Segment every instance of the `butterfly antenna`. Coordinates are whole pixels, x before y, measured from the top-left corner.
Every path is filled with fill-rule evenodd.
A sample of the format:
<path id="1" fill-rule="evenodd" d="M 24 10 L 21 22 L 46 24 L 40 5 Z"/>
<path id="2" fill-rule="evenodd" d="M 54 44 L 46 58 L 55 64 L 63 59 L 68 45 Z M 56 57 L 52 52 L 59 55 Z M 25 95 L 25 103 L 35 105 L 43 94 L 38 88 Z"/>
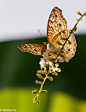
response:
<path id="1" fill-rule="evenodd" d="M 38 42 L 42 43 L 43 43 L 43 42 L 31 40 L 27 40 L 30 41 L 37 42 L 40 43 Z"/>
<path id="2" fill-rule="evenodd" d="M 38 28 L 38 30 L 40 34 L 43 39 L 44 41 L 44 39 L 39 30 Z M 27 40 L 30 41 L 35 41 L 33 40 Z M 36 41 L 34 42 L 38 42 L 40 41 Z M 43 43 L 42 41 L 41 43 Z"/>
<path id="3" fill-rule="evenodd" d="M 39 42 L 40 41 L 28 40 L 29 41 Z M 42 42 L 41 41 L 41 43 L 42 43 Z"/>
<path id="4" fill-rule="evenodd" d="M 44 40 L 44 39 L 39 30 L 38 28 L 38 30 L 39 32 L 43 40 Z"/>

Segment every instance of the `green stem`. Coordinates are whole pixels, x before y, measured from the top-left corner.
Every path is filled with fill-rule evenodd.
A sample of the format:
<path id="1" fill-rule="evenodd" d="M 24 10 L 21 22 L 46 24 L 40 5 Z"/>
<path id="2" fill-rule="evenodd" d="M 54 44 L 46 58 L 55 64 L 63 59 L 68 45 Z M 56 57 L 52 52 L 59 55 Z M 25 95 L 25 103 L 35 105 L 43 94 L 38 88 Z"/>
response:
<path id="1" fill-rule="evenodd" d="M 64 46 L 73 32 L 74 32 L 74 30 L 79 22 L 81 19 L 82 21 L 83 16 L 85 16 L 86 14 L 86 12 L 82 15 L 81 16 L 78 20 L 77 18 L 77 21 L 73 28 L 72 29 L 71 31 L 70 29 L 70 33 L 67 39 L 63 45 L 62 50 L 64 47 Z"/>
<path id="2" fill-rule="evenodd" d="M 51 68 L 49 68 L 49 71 L 48 71 L 46 76 L 43 81 L 43 83 L 42 83 L 39 91 L 37 95 L 36 94 L 37 97 L 37 99 L 38 101 L 38 97 L 42 90 L 44 84 L 46 80 L 47 79 L 49 74 L 51 70 Z"/>
<path id="3" fill-rule="evenodd" d="M 72 30 L 74 30 L 75 26 L 76 27 L 80 20 L 82 20 L 83 16 L 85 16 L 86 14 L 86 12 L 82 15 L 81 16 L 79 19 L 78 18 L 76 23 Z"/>

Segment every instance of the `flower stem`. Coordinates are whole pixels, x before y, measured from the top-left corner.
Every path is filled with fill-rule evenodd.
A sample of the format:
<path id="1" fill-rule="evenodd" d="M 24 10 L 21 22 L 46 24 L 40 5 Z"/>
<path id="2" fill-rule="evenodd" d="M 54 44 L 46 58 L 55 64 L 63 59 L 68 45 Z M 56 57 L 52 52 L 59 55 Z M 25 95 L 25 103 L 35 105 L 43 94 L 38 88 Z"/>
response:
<path id="1" fill-rule="evenodd" d="M 72 29 L 71 31 L 70 29 L 70 33 L 67 39 L 63 45 L 62 50 L 64 47 L 64 46 L 73 32 L 74 32 L 74 30 L 79 22 L 81 19 L 82 21 L 83 16 L 85 16 L 86 14 L 86 12 L 82 15 L 81 16 L 78 20 L 77 18 L 77 21 L 73 28 Z"/>
<path id="2" fill-rule="evenodd" d="M 79 19 L 78 18 L 76 23 L 72 30 L 74 30 L 74 29 L 77 25 L 80 20 L 82 20 L 83 16 L 85 16 L 86 14 L 86 12 L 82 15 L 81 16 Z"/>
<path id="3" fill-rule="evenodd" d="M 38 101 L 38 97 L 42 90 L 43 86 L 45 82 L 48 77 L 49 74 L 51 70 L 51 67 L 50 67 L 48 72 L 47 72 L 46 76 L 43 81 L 41 85 L 40 89 L 37 95 L 36 96 Z"/>

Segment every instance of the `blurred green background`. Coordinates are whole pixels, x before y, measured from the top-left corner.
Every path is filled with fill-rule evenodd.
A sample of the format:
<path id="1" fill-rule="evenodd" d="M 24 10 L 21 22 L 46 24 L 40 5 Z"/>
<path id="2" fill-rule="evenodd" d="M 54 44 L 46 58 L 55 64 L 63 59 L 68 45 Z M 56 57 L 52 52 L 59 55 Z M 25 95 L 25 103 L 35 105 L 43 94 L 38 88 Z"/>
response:
<path id="1" fill-rule="evenodd" d="M 86 37 L 85 33 L 84 35 L 75 35 L 77 44 L 77 50 L 74 57 L 67 63 L 65 62 L 60 64 L 61 71 L 57 77 L 53 76 L 54 80 L 55 81 L 51 82 L 47 80 L 43 88 L 48 90 L 48 93 L 43 93 L 39 95 L 39 97 L 40 105 L 34 104 L 32 103 L 34 98 L 35 94 L 31 94 L 34 89 L 39 89 L 41 87 L 35 84 L 35 80 L 39 80 L 36 75 L 37 70 L 40 70 L 40 67 L 39 62 L 41 57 L 42 59 L 42 56 L 33 55 L 33 54 L 27 52 L 23 52 L 17 48 L 18 45 L 24 43 L 29 43 L 28 39 L 23 40 L 19 40 L 2 42 L 0 44 L 0 111 L 5 111 L 2 109 L 12 109 L 12 111 L 21 112 L 86 112 Z M 40 36 L 40 38 L 33 39 L 33 42 L 38 41 L 39 41 L 40 44 L 43 40 Z M 47 39 L 45 36 L 45 41 L 47 41 Z"/>

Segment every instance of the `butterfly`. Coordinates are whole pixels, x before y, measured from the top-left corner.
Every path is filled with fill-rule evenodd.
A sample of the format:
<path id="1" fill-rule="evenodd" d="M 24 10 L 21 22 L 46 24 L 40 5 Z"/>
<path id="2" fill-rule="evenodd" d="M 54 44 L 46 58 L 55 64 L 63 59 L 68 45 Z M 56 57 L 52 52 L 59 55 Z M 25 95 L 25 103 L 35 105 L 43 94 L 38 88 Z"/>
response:
<path id="1" fill-rule="evenodd" d="M 57 7 L 54 7 L 51 12 L 48 20 L 47 29 L 47 36 L 48 42 L 54 46 L 56 48 L 60 47 L 60 49 L 65 42 L 65 39 L 67 39 L 70 33 L 70 32 L 67 28 L 67 22 L 65 18 L 64 18 L 62 14 L 62 10 Z M 29 52 L 36 55 L 44 55 L 42 54 L 46 51 L 47 47 L 48 46 L 40 44 L 34 43 L 24 43 L 26 44 L 22 44 L 17 47 L 24 52 Z M 71 52 L 73 57 L 74 56 L 76 49 L 76 41 L 73 34 L 72 33 L 69 39 L 69 40 L 71 43 L 71 45 L 67 42 L 64 47 L 64 49 L 68 51 L 68 54 L 67 55 L 69 56 Z M 59 45 L 58 42 L 62 43 Z M 65 38 L 64 40 L 61 38 Z"/>

